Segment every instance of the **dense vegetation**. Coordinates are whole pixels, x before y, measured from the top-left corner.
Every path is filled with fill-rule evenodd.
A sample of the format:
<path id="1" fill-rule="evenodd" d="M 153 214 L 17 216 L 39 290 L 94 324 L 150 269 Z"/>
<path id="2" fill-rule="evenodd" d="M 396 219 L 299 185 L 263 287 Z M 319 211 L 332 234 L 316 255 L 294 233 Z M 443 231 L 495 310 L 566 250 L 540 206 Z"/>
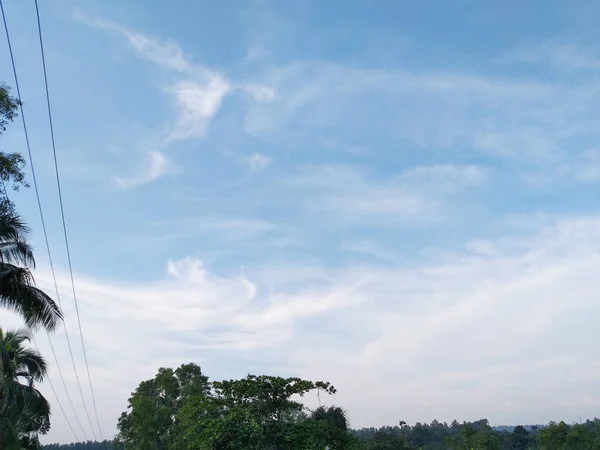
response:
<path id="1" fill-rule="evenodd" d="M 250 375 L 243 379 L 211 382 L 196 364 L 190 363 L 175 369 L 161 368 L 153 379 L 141 382 L 129 399 L 127 411 L 123 412 L 118 422 L 118 434 L 112 447 L 96 443 L 45 446 L 53 450 L 107 448 L 134 450 L 238 450 L 247 449 L 312 450 L 335 449 L 361 450 L 408 449 L 447 450 L 600 450 L 600 419 L 588 421 L 582 424 L 568 425 L 563 422 L 541 426 L 492 428 L 486 420 L 459 424 L 456 420 L 450 424 L 434 421 L 430 424 L 417 423 L 414 427 L 401 422 L 396 426 L 350 430 L 345 412 L 337 406 L 323 406 L 310 410 L 303 406 L 299 397 L 310 392 L 323 393 L 323 400 L 337 391 L 329 382 L 314 382 L 297 378 Z"/>

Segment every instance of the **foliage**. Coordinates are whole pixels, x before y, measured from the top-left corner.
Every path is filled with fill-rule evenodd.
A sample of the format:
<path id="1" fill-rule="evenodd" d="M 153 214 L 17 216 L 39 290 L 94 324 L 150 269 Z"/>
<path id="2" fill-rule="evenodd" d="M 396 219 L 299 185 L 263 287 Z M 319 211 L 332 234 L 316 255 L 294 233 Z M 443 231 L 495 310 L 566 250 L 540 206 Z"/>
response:
<path id="1" fill-rule="evenodd" d="M 20 186 L 28 187 L 23 170 L 26 161 L 20 153 L 6 153 L 0 150 L 0 180 L 4 183 L 11 183 L 13 190 L 19 190 Z M 6 129 L 6 125 L 17 117 L 17 110 L 19 106 L 19 101 L 10 95 L 10 88 L 0 82 L 0 136 Z M 0 203 L 8 203 L 12 206 L 4 194 Z"/>
<path id="2" fill-rule="evenodd" d="M 31 328 L 40 325 L 49 330 L 55 329 L 61 322 L 62 316 L 59 308 L 51 298 L 35 286 L 34 280 L 30 269 L 36 266 L 32 250 L 27 242 L 29 230 L 15 210 L 14 205 L 8 197 L 5 187 L 7 183 L 11 183 L 14 189 L 18 189 L 21 185 L 26 185 L 23 172 L 24 160 L 20 154 L 16 153 L 8 154 L 0 151 L 0 178 L 2 185 L 0 191 L 0 306 L 15 311 L 23 317 L 27 326 Z M 6 126 L 16 115 L 18 101 L 10 97 L 8 87 L 0 84 L 0 133 L 5 130 Z"/>
<path id="3" fill-rule="evenodd" d="M 209 383 L 197 365 L 187 363 L 176 370 L 161 368 L 154 379 L 142 382 L 130 398 L 128 411 L 124 413 L 119 421 L 118 441 L 128 449 L 197 450 L 418 450 L 600 450 L 600 419 L 573 425 L 551 423 L 547 426 L 491 427 L 486 419 L 459 424 L 456 420 L 449 424 L 436 421 L 409 426 L 403 420 L 396 426 L 351 430 L 344 410 L 335 406 L 321 406 L 311 411 L 300 402 L 301 397 L 310 392 L 336 393 L 335 387 L 326 382 L 315 382 L 298 378 L 249 375 L 242 379 Z"/>
<path id="4" fill-rule="evenodd" d="M 62 314 L 57 304 L 46 294 L 35 286 L 30 267 L 34 267 L 35 262 L 31 248 L 27 243 L 29 230 L 18 215 L 9 208 L 2 211 L 0 208 L 0 305 L 18 313 L 24 318 L 27 326 L 31 328 L 41 325 L 48 330 L 54 330 L 62 321 Z"/>
<path id="5" fill-rule="evenodd" d="M 128 450 L 137 450 L 166 449 L 175 438 L 175 433 L 177 426 L 176 414 L 188 398 L 204 397 L 209 391 L 208 378 L 202 374 L 200 367 L 192 363 L 183 365 L 175 370 L 168 368 L 161 368 L 153 379 L 142 382 L 129 398 L 128 410 L 121 415 L 118 422 L 118 429 L 117 442 L 124 444 Z"/>
<path id="6" fill-rule="evenodd" d="M 334 394 L 336 389 L 328 382 L 315 382 L 298 378 L 289 378 L 249 375 L 241 380 L 226 380 L 210 384 L 197 365 L 187 363 L 176 370 L 161 368 L 153 380 L 142 381 L 129 400 L 128 411 L 124 412 L 119 420 L 117 441 L 129 449 L 290 449 L 321 450 L 327 446 L 331 449 L 349 449 L 358 441 L 349 431 L 345 412 L 339 407 L 321 407 L 311 412 L 298 399 L 310 391 Z"/>
<path id="7" fill-rule="evenodd" d="M 46 434 L 50 427 L 50 405 L 35 387 L 35 382 L 41 382 L 46 374 L 47 370 L 45 361 L 38 352 L 25 346 L 30 338 L 29 331 L 22 330 L 5 332 L 0 328 L 0 442 L 2 448 L 39 448 L 38 434 Z"/>
<path id="8" fill-rule="evenodd" d="M 17 110 L 19 106 L 19 101 L 10 95 L 10 88 L 4 84 L 0 82 L 0 134 L 6 130 L 6 125 L 13 120 L 17 115 Z"/>
<path id="9" fill-rule="evenodd" d="M 339 440 L 334 431 L 338 429 L 346 436 L 347 422 L 342 410 L 323 410 L 313 417 L 307 417 L 304 413 L 304 405 L 292 398 L 316 390 L 331 394 L 335 393 L 335 388 L 327 382 L 314 382 L 297 378 L 289 378 L 248 375 L 245 379 L 215 382 L 210 396 L 191 398 L 182 409 L 179 414 L 181 437 L 177 448 L 198 449 L 206 448 L 223 449 L 281 449 L 324 448 L 327 442 Z"/>
<path id="10" fill-rule="evenodd" d="M 354 432 L 360 439 L 365 449 L 403 448 L 435 450 L 494 450 L 600 450 L 600 418 L 580 424 L 575 424 L 570 426 L 563 422 L 550 424 L 543 427 L 528 427 L 522 426 L 510 427 L 511 431 L 507 431 L 507 427 L 491 428 L 486 420 L 460 424 L 455 421 L 450 425 L 434 421 L 430 425 L 418 423 L 414 426 L 371 428 L 361 429 Z M 401 437 L 406 440 L 405 444 L 396 443 L 392 437 Z"/>

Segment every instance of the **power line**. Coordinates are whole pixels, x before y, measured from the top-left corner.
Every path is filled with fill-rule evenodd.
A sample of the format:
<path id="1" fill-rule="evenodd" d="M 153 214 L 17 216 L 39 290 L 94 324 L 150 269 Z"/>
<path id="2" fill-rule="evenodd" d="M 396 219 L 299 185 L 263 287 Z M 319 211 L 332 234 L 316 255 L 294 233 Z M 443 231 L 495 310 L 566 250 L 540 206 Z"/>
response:
<path id="1" fill-rule="evenodd" d="M 42 35 L 42 30 L 38 4 L 38 0 L 35 0 L 35 5 L 37 20 L 39 39 L 42 61 L 48 114 L 56 177 L 64 236 L 73 295 L 82 347 L 91 394 L 100 438 L 103 439 L 93 387 L 83 335 L 76 293 L 70 253 L 68 241 L 68 236 L 65 218 L 57 156 L 54 133 L 49 92 L 47 73 Z M 95 435 L 92 427 L 92 433 Z"/>
<path id="2" fill-rule="evenodd" d="M 58 360 L 48 330 L 46 332 L 51 348 L 62 383 L 76 420 L 82 432 L 85 439 L 87 440 L 87 437 L 83 428 L 74 409 L 73 404 L 68 391 L 66 388 L 66 384 Z M 46 377 L 56 401 L 63 416 L 76 441 L 80 441 L 72 426 L 65 412 L 49 375 L 47 373 Z M 2 178 L 2 186 L 6 199 L 9 200 L 8 194 L 4 180 Z M 35 346 L 39 353 L 39 348 L 33 332 L 31 335 Z M 0 0 L 0 7 L 3 13 L 2 5 Z"/>
<path id="3" fill-rule="evenodd" d="M 69 428 L 75 439 L 75 442 L 79 442 L 79 439 L 67 417 L 67 416 L 57 395 L 54 387 L 49 375 L 46 375 L 45 380 L 48 381 L 49 385 L 59 407 L 64 417 Z M 39 348 L 36 340 L 34 335 L 32 333 L 32 338 L 37 351 L 39 352 Z M 75 416 L 80 428 L 81 426 L 78 419 L 76 414 Z M 51 342 L 52 350 L 56 359 L 56 354 L 54 353 L 54 349 Z M 87 438 L 84 432 L 84 437 L 87 442 Z M 60 373 L 61 379 L 62 377 L 62 373 Z M 84 428 L 81 428 L 82 433 Z"/>
<path id="4" fill-rule="evenodd" d="M 73 412 L 76 421 L 86 441 L 88 440 L 87 435 L 84 430 L 77 414 L 75 411 L 73 403 L 69 393 L 67 389 L 63 374 L 58 361 L 54 346 L 51 339 L 50 334 L 46 332 L 49 342 L 50 346 L 59 374 L 60 378 L 62 381 L 67 397 L 69 403 Z M 59 406 L 62 411 L 62 407 L 59 401 Z M 69 424 L 67 419 L 68 426 L 71 427 L 70 422 Z M 56 392 L 55 394 L 56 398 Z"/>
<path id="5" fill-rule="evenodd" d="M 15 80 L 15 85 L 24 132 L 35 192 L 48 256 L 58 302 L 62 310 L 62 307 L 55 272 L 53 264 L 41 201 L 39 193 L 31 149 L 22 101 L 12 46 L 2 1 L 0 0 L 0 7 L 2 12 L 3 20 L 13 72 Z M 63 321 L 69 351 L 77 383 L 85 411 L 92 433 L 95 439 L 95 434 L 87 408 L 81 385 L 77 371 L 65 321 Z M 85 435 L 74 408 L 63 376 L 59 368 L 64 388 L 66 392 L 74 414 L 83 434 Z M 58 361 L 51 342 L 51 347 L 54 355 L 58 367 Z"/>

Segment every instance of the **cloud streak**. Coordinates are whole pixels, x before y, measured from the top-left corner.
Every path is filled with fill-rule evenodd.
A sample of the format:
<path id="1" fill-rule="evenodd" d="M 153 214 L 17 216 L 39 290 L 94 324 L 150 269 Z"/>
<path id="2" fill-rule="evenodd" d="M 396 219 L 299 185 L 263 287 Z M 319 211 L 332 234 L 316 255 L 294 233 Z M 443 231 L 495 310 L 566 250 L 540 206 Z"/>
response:
<path id="1" fill-rule="evenodd" d="M 126 38 L 132 50 L 139 56 L 155 64 L 162 69 L 176 73 L 180 80 L 163 86 L 161 90 L 170 96 L 176 109 L 176 118 L 164 139 L 163 148 L 173 142 L 190 139 L 200 139 L 204 137 L 213 118 L 220 109 L 224 97 L 232 91 L 229 80 L 222 73 L 194 63 L 186 56 L 178 44 L 171 40 L 164 40 L 133 31 L 119 24 L 90 17 L 80 11 L 76 11 L 75 18 L 90 26 L 123 36 Z M 132 187 L 150 182 L 159 178 L 162 173 L 159 169 L 160 163 L 156 158 L 147 175 L 129 179 L 116 179 L 120 187 Z M 259 87 L 252 87 L 250 92 L 258 92 Z M 266 95 L 264 89 L 261 95 Z"/>
<path id="2" fill-rule="evenodd" d="M 176 168 L 161 152 L 154 151 L 148 153 L 147 160 L 144 166 L 134 175 L 130 177 L 114 177 L 115 186 L 121 189 L 130 189 L 153 182 L 165 175 L 165 174 L 174 172 Z"/>
<path id="3" fill-rule="evenodd" d="M 487 179 L 486 170 L 477 166 L 443 165 L 416 167 L 388 177 L 378 177 L 349 166 L 331 165 L 323 166 L 306 167 L 293 175 L 286 177 L 285 184 L 291 189 L 302 189 L 309 208 L 316 208 L 322 212 L 326 211 L 337 215 L 341 213 L 347 217 L 364 218 L 377 221 L 414 222 L 437 221 L 443 208 L 442 202 L 454 195 L 458 195 L 467 188 L 484 186 Z"/>

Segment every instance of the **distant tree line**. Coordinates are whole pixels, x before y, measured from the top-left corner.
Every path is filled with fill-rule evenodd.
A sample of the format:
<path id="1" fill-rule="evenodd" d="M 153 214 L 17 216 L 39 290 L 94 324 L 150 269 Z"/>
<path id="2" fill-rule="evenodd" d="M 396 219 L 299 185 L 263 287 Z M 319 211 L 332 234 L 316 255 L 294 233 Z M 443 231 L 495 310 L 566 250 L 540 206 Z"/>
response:
<path id="1" fill-rule="evenodd" d="M 564 422 L 557 423 L 553 422 L 545 426 L 532 426 L 500 427 L 496 429 L 490 426 L 487 420 L 459 423 L 455 420 L 450 424 L 434 421 L 430 424 L 418 423 L 412 427 L 402 423 L 398 426 L 388 426 L 380 428 L 365 428 L 352 431 L 362 444 L 357 448 L 374 449 L 468 450 L 600 450 L 600 419 L 588 420 L 584 423 L 569 425 Z"/>
<path id="2" fill-rule="evenodd" d="M 42 446 L 42 449 L 47 450 L 124 450 L 124 446 L 116 445 L 112 442 L 106 440 L 101 442 L 94 442 L 92 441 L 75 443 L 65 444 L 54 444 L 46 445 Z"/>
<path id="3" fill-rule="evenodd" d="M 450 424 L 434 421 L 430 424 L 402 425 L 377 428 L 365 428 L 357 430 L 348 430 L 348 438 L 337 442 L 343 445 L 335 448 L 354 450 L 418 450 L 575 450 L 600 450 L 600 419 L 593 419 L 580 424 L 568 425 L 564 422 L 550 424 L 543 426 L 490 427 L 487 420 L 459 423 L 455 420 Z M 43 446 L 45 450 L 123 450 L 138 447 L 105 441 L 67 444 L 55 444 Z M 296 447 L 279 447 L 300 449 L 321 448 L 317 438 L 313 443 L 317 446 L 311 447 L 311 438 L 305 434 L 300 437 L 306 442 L 295 441 Z M 178 448 L 182 450 L 191 449 L 217 449 L 242 448 L 233 446 L 221 447 L 205 445 L 194 445 L 179 447 L 170 446 L 162 447 L 152 447 L 159 449 Z M 313 418 L 318 418 L 319 414 L 327 416 L 328 408 L 320 408 Z M 339 427 L 343 429 L 342 416 L 337 416 L 340 421 Z"/>

